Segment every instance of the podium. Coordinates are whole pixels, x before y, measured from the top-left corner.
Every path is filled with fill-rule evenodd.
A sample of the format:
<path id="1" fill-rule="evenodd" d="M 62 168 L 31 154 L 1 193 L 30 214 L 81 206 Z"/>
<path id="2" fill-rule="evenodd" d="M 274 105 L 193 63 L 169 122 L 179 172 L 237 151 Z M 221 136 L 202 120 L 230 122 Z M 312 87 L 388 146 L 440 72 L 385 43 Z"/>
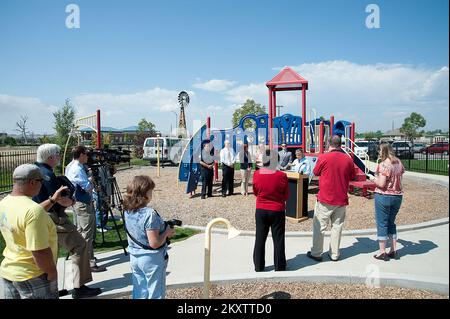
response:
<path id="1" fill-rule="evenodd" d="M 295 172 L 284 171 L 288 178 L 289 188 L 289 192 L 290 192 L 288 200 L 286 202 L 286 217 L 289 221 L 294 222 L 300 222 L 304 221 L 308 219 L 308 188 L 309 176 Z"/>

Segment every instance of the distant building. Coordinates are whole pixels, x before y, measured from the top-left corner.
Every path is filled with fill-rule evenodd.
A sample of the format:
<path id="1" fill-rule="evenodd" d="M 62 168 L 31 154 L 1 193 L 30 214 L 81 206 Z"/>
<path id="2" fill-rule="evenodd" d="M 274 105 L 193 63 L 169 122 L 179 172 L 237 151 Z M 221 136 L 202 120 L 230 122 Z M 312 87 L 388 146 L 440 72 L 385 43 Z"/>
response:
<path id="1" fill-rule="evenodd" d="M 393 129 L 395 130 L 391 130 L 384 133 L 383 134 L 381 139 L 384 140 L 405 140 L 406 136 L 406 135 L 400 132 L 400 129 Z"/>
<path id="2" fill-rule="evenodd" d="M 447 135 L 439 134 L 441 135 L 436 135 L 433 137 L 433 141 L 431 142 L 436 143 L 445 142 L 449 142 L 449 136 Z"/>
<path id="3" fill-rule="evenodd" d="M 443 133 L 438 133 L 434 134 L 426 134 L 417 138 L 413 140 L 418 143 L 422 143 L 429 144 L 441 142 L 448 142 L 449 138 L 448 134 Z M 399 128 L 394 130 L 390 130 L 383 134 L 382 140 L 387 140 L 391 141 L 400 140 L 406 140 L 406 138 L 405 134 L 401 133 Z"/>
<path id="4" fill-rule="evenodd" d="M 136 135 L 139 131 L 138 126 L 132 126 L 120 129 L 109 127 L 101 127 L 102 139 L 105 143 L 105 139 L 109 139 L 109 144 L 126 144 L 131 143 Z M 81 128 L 82 141 L 94 143 L 96 141 L 92 141 L 94 132 L 94 130 L 90 128 Z M 94 138 L 95 140 L 95 135 Z"/>

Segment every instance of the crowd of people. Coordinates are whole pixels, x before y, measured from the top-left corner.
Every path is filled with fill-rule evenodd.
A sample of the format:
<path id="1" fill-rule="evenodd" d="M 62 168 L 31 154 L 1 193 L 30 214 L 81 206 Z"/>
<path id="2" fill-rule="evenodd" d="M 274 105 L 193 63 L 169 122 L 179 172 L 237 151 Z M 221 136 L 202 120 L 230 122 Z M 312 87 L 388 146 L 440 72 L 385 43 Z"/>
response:
<path id="1" fill-rule="evenodd" d="M 341 137 L 333 136 L 330 140 L 328 152 L 319 156 L 314 167 L 301 148 L 295 150 L 295 160 L 283 142 L 279 151 L 267 149 L 264 144 L 258 146 L 254 157 L 249 153 L 248 144 L 244 143 L 236 156 L 228 140 L 224 142 L 224 148 L 219 152 L 223 175 L 222 184 L 222 196 L 233 195 L 234 164 L 239 160 L 241 175 L 241 194 L 247 197 L 251 171 L 254 163 L 255 171 L 253 175 L 253 193 L 256 197 L 256 210 L 255 215 L 256 233 L 253 255 L 255 272 L 263 271 L 265 266 L 265 243 L 270 229 L 272 234 L 274 249 L 274 263 L 276 272 L 286 270 L 285 245 L 285 226 L 286 202 L 289 197 L 288 178 L 282 171 L 297 172 L 308 176 L 313 175 L 319 177 L 319 189 L 314 210 L 312 247 L 306 256 L 318 262 L 322 261 L 325 229 L 331 225 L 331 233 L 328 254 L 332 262 L 340 259 L 339 247 L 348 203 L 348 192 L 349 182 L 355 178 L 356 171 L 353 161 L 341 148 Z M 382 143 L 379 147 L 380 160 L 375 176 L 368 176 L 376 184 L 375 195 L 375 205 L 378 240 L 380 249 L 374 258 L 387 261 L 391 258 L 397 258 L 396 249 L 396 235 L 395 218 L 400 208 L 403 193 L 402 184 L 403 166 L 388 143 Z M 208 167 L 209 171 L 202 168 L 202 182 L 208 185 L 208 197 L 212 197 L 213 155 L 210 141 L 206 140 L 202 145 L 208 156 L 207 164 L 202 158 L 200 163 L 204 167 Z M 388 239 L 390 243 L 390 250 L 386 252 Z M 205 193 L 202 185 L 202 199 Z"/>
<path id="2" fill-rule="evenodd" d="M 20 165 L 13 172 L 13 191 L 0 202 L 0 229 L 6 244 L 0 269 L 4 297 L 10 299 L 47 298 L 59 298 L 57 265 L 58 245 L 68 250 L 72 261 L 73 298 L 85 298 L 100 295 L 102 289 L 85 286 L 92 281 L 92 272 L 106 271 L 105 267 L 97 266 L 93 245 L 96 232 L 96 210 L 92 192 L 101 193 L 85 165 L 89 157 L 85 146 L 77 146 L 72 151 L 73 161 L 66 167 L 65 174 L 71 187 L 64 183 L 54 174 L 54 168 L 60 164 L 60 147 L 54 144 L 44 144 L 37 149 L 37 163 Z M 220 153 L 223 174 L 221 192 L 223 197 L 233 195 L 234 185 L 234 165 L 239 158 L 240 166 L 242 195 L 248 196 L 249 182 L 252 168 L 255 163 L 252 187 L 256 202 L 255 220 L 256 234 L 253 254 L 254 268 L 256 272 L 265 271 L 265 244 L 270 229 L 272 233 L 275 271 L 283 271 L 288 269 L 285 252 L 285 237 L 286 203 L 290 195 L 287 175 L 282 171 L 286 170 L 319 176 L 319 190 L 314 210 L 312 247 L 306 256 L 318 262 L 322 260 L 325 229 L 331 224 L 331 237 L 328 252 L 330 260 L 339 261 L 339 248 L 348 200 L 347 194 L 349 182 L 356 177 L 352 159 L 342 151 L 340 136 L 330 138 L 329 151 L 319 157 L 313 170 L 302 149 L 295 150 L 295 160 L 283 144 L 279 152 L 260 145 L 254 157 L 250 153 L 246 143 L 236 155 L 228 140 Z M 123 199 L 125 228 L 127 236 L 132 276 L 133 298 L 165 298 L 168 239 L 174 236 L 175 232 L 150 205 L 155 184 L 149 176 L 136 176 L 129 182 Z M 379 251 L 373 258 L 386 261 L 392 258 L 397 258 L 396 245 L 397 240 L 395 219 L 401 205 L 403 192 L 402 183 L 403 167 L 389 144 L 380 144 L 380 162 L 372 179 L 376 185 L 375 206 Z M 202 144 L 200 158 L 202 185 L 201 198 L 212 197 L 214 154 L 210 141 L 206 140 Z M 65 211 L 68 206 L 73 206 L 76 227 Z M 68 189 L 73 187 L 73 196 Z M 390 250 L 386 252 L 389 241 Z"/>

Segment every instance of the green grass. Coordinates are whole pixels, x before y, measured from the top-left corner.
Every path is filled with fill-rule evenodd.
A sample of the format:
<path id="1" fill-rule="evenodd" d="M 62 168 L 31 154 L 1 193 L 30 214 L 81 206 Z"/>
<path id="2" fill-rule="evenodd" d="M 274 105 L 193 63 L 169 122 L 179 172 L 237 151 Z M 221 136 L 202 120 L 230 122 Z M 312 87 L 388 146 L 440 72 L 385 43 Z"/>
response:
<path id="1" fill-rule="evenodd" d="M 97 232 L 95 241 L 96 243 L 94 250 L 95 253 L 101 253 L 115 250 L 122 249 L 122 243 L 127 247 L 128 245 L 124 228 L 123 227 L 123 222 L 119 221 L 117 223 L 117 228 L 119 232 L 123 242 L 119 241 L 119 237 L 115 228 L 104 233 L 105 240 L 103 243 L 101 232 Z M 200 232 L 199 231 L 187 228 L 183 228 L 175 227 L 176 232 L 175 236 L 170 239 L 171 243 L 173 243 L 184 240 Z M 0 235 L 0 263 L 3 259 L 3 251 L 5 247 L 5 243 L 1 234 Z M 58 253 L 58 257 L 66 257 L 68 252 L 63 248 L 59 247 Z M 111 221 L 106 225 L 114 227 L 114 223 Z"/>
<path id="2" fill-rule="evenodd" d="M 150 166 L 150 161 L 142 159 L 136 158 L 134 158 L 130 160 L 131 164 L 131 165 L 142 166 Z"/>
<path id="3" fill-rule="evenodd" d="M 9 191 L 13 188 L 10 186 L 5 186 L 8 184 L 12 184 L 12 171 L 10 172 L 6 172 L 2 171 L 1 173 L 0 171 L 0 192 L 4 192 Z"/>
<path id="4" fill-rule="evenodd" d="M 234 165 L 234 169 L 237 171 L 240 170 L 240 163 L 235 163 Z M 254 162 L 252 165 L 252 169 L 255 170 L 256 165 Z M 222 166 L 219 162 L 219 169 L 222 169 Z"/>
<path id="5" fill-rule="evenodd" d="M 128 245 L 126 234 L 123 225 L 122 221 L 117 221 L 117 229 L 119 232 L 123 242 L 120 242 L 119 237 L 112 221 L 110 221 L 106 224 L 114 228 L 104 233 L 104 243 L 103 241 L 101 232 L 97 232 L 95 243 L 96 242 L 94 251 L 97 253 L 105 252 L 113 250 L 122 249 L 122 243 L 126 248 Z M 199 233 L 199 231 L 187 228 L 180 228 L 176 227 L 176 232 L 175 236 L 170 239 L 171 243 L 184 240 L 195 234 Z"/>
<path id="6" fill-rule="evenodd" d="M 444 175 L 448 175 L 448 168 L 449 160 L 428 160 L 428 168 L 426 169 L 426 160 L 402 160 L 403 165 L 404 165 L 406 170 L 411 171 L 425 173 Z"/>

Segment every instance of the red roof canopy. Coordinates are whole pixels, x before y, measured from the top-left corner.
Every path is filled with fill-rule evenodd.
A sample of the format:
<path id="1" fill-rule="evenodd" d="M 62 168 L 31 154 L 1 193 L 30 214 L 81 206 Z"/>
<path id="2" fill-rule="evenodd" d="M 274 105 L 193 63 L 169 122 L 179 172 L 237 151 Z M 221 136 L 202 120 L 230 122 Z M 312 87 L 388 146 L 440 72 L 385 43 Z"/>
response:
<path id="1" fill-rule="evenodd" d="M 301 89 L 304 84 L 306 89 L 308 88 L 308 81 L 301 76 L 289 67 L 284 67 L 272 80 L 266 82 L 266 86 L 275 90 L 281 89 L 282 90 L 297 90 Z"/>

